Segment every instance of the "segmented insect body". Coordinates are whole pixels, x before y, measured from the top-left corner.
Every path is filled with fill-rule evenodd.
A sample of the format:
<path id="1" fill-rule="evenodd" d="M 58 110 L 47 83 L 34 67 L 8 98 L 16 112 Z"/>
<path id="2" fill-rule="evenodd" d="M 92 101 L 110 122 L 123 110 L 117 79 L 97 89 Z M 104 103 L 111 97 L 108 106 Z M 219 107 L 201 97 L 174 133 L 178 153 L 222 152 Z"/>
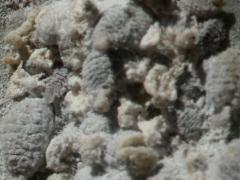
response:
<path id="1" fill-rule="evenodd" d="M 102 51 L 106 51 L 109 49 L 120 49 L 118 48 L 128 49 L 137 48 L 143 36 L 146 32 L 151 24 L 153 23 L 153 19 L 140 7 L 130 3 L 127 7 L 124 7 L 119 5 L 115 5 L 108 9 L 103 15 L 103 16 L 98 23 L 94 31 L 93 36 L 93 44 L 96 49 Z"/>
<path id="2" fill-rule="evenodd" d="M 53 128 L 53 121 L 54 117 L 52 111 L 43 99 L 35 98 L 28 98 L 14 105 L 9 112 L 4 118 L 0 125 L 0 129 L 2 148 L 2 153 L 5 164 L 7 169 L 11 175 L 16 176 L 21 175 L 27 178 L 31 176 L 43 165 L 44 161 L 44 154 L 50 140 L 50 138 Z"/>
<path id="3" fill-rule="evenodd" d="M 178 129 L 180 134 L 189 139 L 197 139 L 202 135 L 203 131 L 202 125 L 207 118 L 207 117 L 202 109 L 202 107 L 186 107 L 184 111 L 179 113 L 179 116 L 177 122 Z"/>
<path id="4" fill-rule="evenodd" d="M 45 88 L 46 88 L 44 93 L 44 97 L 48 103 L 53 103 L 59 100 L 64 97 L 64 96 L 67 91 L 67 86 L 68 70 L 64 68 L 60 68 L 55 70 L 52 75 L 44 80 L 45 84 Z"/>
<path id="5" fill-rule="evenodd" d="M 112 88 L 114 80 L 113 79 L 113 73 L 111 67 L 111 63 L 110 58 L 106 55 L 102 53 L 95 51 L 91 53 L 90 53 L 88 57 L 86 59 L 83 64 L 82 75 L 82 88 L 87 92 L 93 92 L 105 87 L 110 88 Z"/>
<path id="6" fill-rule="evenodd" d="M 212 57 L 209 61 L 207 78 L 206 87 L 206 98 L 207 104 L 212 105 L 216 111 L 221 111 L 224 106 L 231 106 L 234 108 L 238 107 L 240 103 L 239 93 L 240 85 L 239 77 L 240 75 L 239 71 L 240 67 L 240 51 L 236 49 L 232 49 L 230 48 L 225 51 L 217 56 Z"/>

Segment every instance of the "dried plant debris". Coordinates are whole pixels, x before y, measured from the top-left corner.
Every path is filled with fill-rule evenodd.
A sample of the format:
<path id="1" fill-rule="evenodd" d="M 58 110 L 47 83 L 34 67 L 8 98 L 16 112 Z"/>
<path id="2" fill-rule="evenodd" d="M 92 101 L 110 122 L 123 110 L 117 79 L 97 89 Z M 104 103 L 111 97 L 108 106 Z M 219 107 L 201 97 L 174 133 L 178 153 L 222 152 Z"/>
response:
<path id="1" fill-rule="evenodd" d="M 85 117 L 83 116 L 94 108 L 92 108 L 93 100 L 93 96 L 91 96 L 83 92 L 81 92 L 77 94 L 75 94 L 70 91 L 66 95 L 63 102 L 63 107 L 62 109 L 64 117 L 69 120 L 79 122 L 79 121 L 81 122 L 82 121 L 82 117 Z"/>
<path id="2" fill-rule="evenodd" d="M 142 39 L 140 45 L 141 49 L 154 52 L 159 53 L 172 58 L 180 55 L 189 51 L 195 47 L 198 36 L 199 30 L 198 25 L 192 25 L 192 27 L 183 29 L 181 26 L 175 26 L 163 27 L 158 23 L 153 23 L 155 24 L 151 25 L 147 32 Z"/>
<path id="3" fill-rule="evenodd" d="M 44 88 L 44 84 L 40 81 L 40 79 L 42 76 L 42 74 L 39 74 L 32 76 L 21 67 L 21 65 L 19 65 L 18 69 L 14 72 L 10 79 L 9 85 L 6 92 L 6 97 L 14 99 L 17 99 L 28 96 L 39 97 Z"/>
<path id="4" fill-rule="evenodd" d="M 129 62 L 125 64 L 124 68 L 126 72 L 126 76 L 128 81 L 134 83 L 141 83 L 145 78 L 147 74 L 150 67 L 151 60 L 149 58 L 145 58 L 139 61 L 129 61 Z"/>
<path id="5" fill-rule="evenodd" d="M 45 180 L 191 180 L 239 180 L 238 154 L 240 124 L 239 119 L 239 87 L 240 51 L 237 43 L 239 20 L 237 6 L 233 8 L 233 1 L 213 0 L 83 0 L 12 0 L 0 2 L 0 22 L 2 42 L 0 47 L 1 67 L 0 80 L 0 180 L 28 180 L 32 179 Z"/>
<path id="6" fill-rule="evenodd" d="M 13 46 L 13 49 L 17 51 L 20 57 L 23 61 L 25 61 L 29 58 L 30 54 L 30 50 L 28 45 L 27 44 L 28 37 L 34 29 L 35 21 L 36 18 L 39 12 L 39 9 L 37 8 L 33 8 L 31 12 L 29 14 L 25 22 L 20 26 L 16 29 L 10 32 L 6 35 L 4 39 L 9 45 Z"/>
<path id="7" fill-rule="evenodd" d="M 45 48 L 41 48 L 43 49 L 38 49 L 34 50 L 34 51 L 31 55 L 26 63 L 25 67 L 29 73 L 33 74 L 46 73 L 51 73 L 54 64 L 54 60 L 52 60 L 52 56 L 53 56 L 52 52 L 49 49 Z"/>

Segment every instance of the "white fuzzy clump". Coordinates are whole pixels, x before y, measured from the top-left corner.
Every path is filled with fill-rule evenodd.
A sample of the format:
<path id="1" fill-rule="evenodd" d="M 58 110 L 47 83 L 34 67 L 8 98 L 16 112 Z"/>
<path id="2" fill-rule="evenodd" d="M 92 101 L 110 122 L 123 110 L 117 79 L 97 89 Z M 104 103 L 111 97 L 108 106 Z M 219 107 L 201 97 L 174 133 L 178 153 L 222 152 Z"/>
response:
<path id="1" fill-rule="evenodd" d="M 62 0 L 60 1 L 52 2 L 51 4 L 43 8 L 39 14 L 36 20 L 36 34 L 37 40 L 41 43 L 45 45 L 57 45 L 60 51 L 61 58 L 63 62 L 64 66 L 68 67 L 74 70 L 79 70 L 82 66 L 82 62 L 87 49 L 83 46 L 88 43 L 84 42 L 86 34 L 92 23 L 94 23 L 97 17 L 99 16 L 97 8 L 94 3 L 90 0 L 74 0 L 70 2 L 67 0 Z"/>
<path id="2" fill-rule="evenodd" d="M 37 8 L 33 8 L 33 9 L 29 14 L 25 22 L 15 30 L 10 32 L 5 36 L 4 40 L 16 50 L 17 50 L 18 53 L 22 60 L 26 60 L 29 58 L 30 54 L 30 52 L 26 42 L 29 38 L 29 34 L 34 30 L 35 20 L 39 12 L 39 9 Z"/>
<path id="3" fill-rule="evenodd" d="M 225 146 L 223 150 L 218 152 L 217 156 L 214 160 L 213 163 L 215 164 L 212 164 L 213 166 L 209 171 L 208 173 L 213 176 L 213 180 L 222 180 L 226 179 L 231 180 L 236 180 L 240 178 L 240 171 L 239 160 L 239 156 L 238 155 L 240 151 L 239 144 L 240 144 L 239 139 L 233 141 L 229 144 Z"/>
<path id="4" fill-rule="evenodd" d="M 123 138 L 118 141 L 118 147 L 116 152 L 117 156 L 121 161 L 125 162 L 131 175 L 135 177 L 142 176 L 146 175 L 147 174 L 154 168 L 156 164 L 158 159 L 158 155 L 156 151 L 150 147 L 148 147 L 144 141 L 144 137 L 141 133 L 137 133 L 137 134 L 130 135 L 127 137 Z"/>
<path id="5" fill-rule="evenodd" d="M 140 47 L 143 49 L 147 49 L 155 47 L 160 40 L 160 33 L 159 28 L 160 28 L 158 23 L 153 23 L 155 24 L 151 25 L 144 37 L 143 36 L 142 40 L 140 44 Z"/>
<path id="6" fill-rule="evenodd" d="M 93 166 L 91 165 L 99 164 L 101 165 L 103 163 L 105 146 L 106 146 L 106 139 L 108 139 L 108 135 L 105 133 L 97 133 L 89 135 L 83 133 L 79 127 L 78 127 L 73 123 L 69 123 L 65 128 L 59 135 L 52 139 L 47 149 L 46 153 L 46 157 L 47 167 L 57 172 L 63 172 L 67 170 L 72 170 L 70 169 L 77 165 L 75 164 L 81 161 L 83 164 Z"/>
<path id="7" fill-rule="evenodd" d="M 75 94 L 74 92 L 70 91 L 66 94 L 66 95 L 64 99 L 64 114 L 70 119 L 78 121 L 81 121 L 81 118 L 88 112 L 92 109 L 93 97 L 88 95 L 83 92 L 82 92 Z"/>
<path id="8" fill-rule="evenodd" d="M 72 92 L 73 93 L 78 94 L 80 92 L 81 88 L 81 81 L 80 77 L 76 76 L 73 76 L 69 78 L 68 82 L 68 86 L 69 88 Z"/>
<path id="9" fill-rule="evenodd" d="M 106 134 L 104 133 L 95 133 L 97 134 L 87 135 L 82 135 L 79 142 L 80 146 L 79 152 L 81 155 L 81 161 L 85 164 L 90 165 L 94 165 L 96 164 L 101 165 L 103 164 L 104 156 L 104 152 L 106 144 Z"/>
<path id="10" fill-rule="evenodd" d="M 222 178 L 219 177 L 220 173 L 217 169 L 223 163 L 218 158 L 224 154 L 228 157 L 228 153 L 224 152 L 226 144 L 225 145 L 223 134 L 220 132 L 212 131 L 204 135 L 197 144 L 193 143 L 189 143 L 187 144 L 183 142 L 179 144 L 177 149 L 172 156 L 166 157 L 160 161 L 165 165 L 159 172 L 148 180 L 167 180 L 165 179 L 174 180 L 184 180 L 188 179 L 193 180 L 216 180 L 213 178 L 215 174 L 218 180 Z M 226 161 L 227 157 L 224 161 L 226 164 L 231 163 L 231 157 L 229 159 L 230 161 Z M 226 176 L 222 179 L 231 179 Z M 223 174 L 229 170 L 226 171 L 222 173 Z"/>
<path id="11" fill-rule="evenodd" d="M 191 26 L 193 27 L 187 28 L 175 27 L 168 26 L 170 27 L 160 27 L 159 23 L 154 23 L 149 29 L 143 38 L 140 44 L 141 49 L 148 50 L 160 53 L 169 57 L 175 57 L 185 51 L 189 49 L 193 48 L 197 41 L 197 36 L 198 30 L 196 25 Z"/>
<path id="12" fill-rule="evenodd" d="M 131 101 L 124 98 L 123 98 L 120 100 L 121 104 L 118 108 L 118 123 L 121 128 L 131 128 L 136 129 L 137 125 L 137 123 L 140 117 L 142 112 L 143 112 L 143 107 L 141 105 L 134 103 Z"/>
<path id="13" fill-rule="evenodd" d="M 83 166 L 82 165 L 81 163 L 77 171 L 77 172 L 74 177 L 73 180 L 82 180 L 80 179 L 89 180 L 96 180 L 96 178 L 92 176 L 91 172 L 92 170 L 90 166 L 81 167 Z"/>
<path id="14" fill-rule="evenodd" d="M 183 150 L 178 150 L 178 151 L 174 153 L 173 157 L 167 157 L 160 161 L 164 163 L 164 167 L 156 174 L 152 177 L 149 178 L 149 180 L 167 180 L 165 179 L 172 180 L 183 180 L 190 179 L 189 173 L 187 172 L 187 168 L 185 163 L 185 159 Z"/>
<path id="15" fill-rule="evenodd" d="M 40 74 L 32 76 L 29 74 L 23 69 L 22 70 L 21 64 L 11 77 L 10 81 L 9 86 L 6 93 L 7 97 L 13 98 L 17 98 L 26 96 L 28 95 L 35 96 L 39 95 L 39 93 L 43 91 L 44 84 L 39 80 L 41 78 L 42 74 Z"/>
<path id="16" fill-rule="evenodd" d="M 29 73 L 30 72 L 32 74 L 45 73 L 43 72 L 50 73 L 52 71 L 53 63 L 54 63 L 52 59 L 52 54 L 50 50 L 46 48 L 40 48 L 42 49 L 37 49 L 33 51 L 33 52 L 29 58 L 26 63 L 26 67 Z"/>
<path id="17" fill-rule="evenodd" d="M 109 167 L 116 168 L 122 168 L 123 164 L 123 162 L 118 158 L 117 153 L 119 146 L 120 142 L 121 142 L 125 139 L 126 139 L 131 136 L 140 136 L 142 137 L 140 132 L 132 130 L 121 130 L 119 131 L 113 135 L 111 139 L 109 139 L 109 141 L 106 147 L 105 161 L 107 162 Z M 143 140 L 142 141 L 143 143 Z"/>
<path id="18" fill-rule="evenodd" d="M 167 126 L 163 117 L 162 116 L 158 116 L 148 121 L 142 121 L 138 122 L 138 128 L 142 131 L 144 138 L 146 144 L 150 146 L 155 146 L 161 144 L 162 136 L 162 132 L 163 134 L 166 130 Z"/>
<path id="19" fill-rule="evenodd" d="M 143 176 L 149 173 L 156 164 L 158 157 L 157 152 L 152 149 L 148 147 L 138 146 L 140 147 L 128 147 L 122 148 L 119 150 L 118 151 L 118 158 L 126 162 L 131 173 L 133 173 L 135 177 L 142 176 Z"/>
<path id="20" fill-rule="evenodd" d="M 132 147 L 145 146 L 144 137 L 142 133 L 138 132 L 136 134 L 132 134 L 126 137 L 123 137 L 117 141 L 118 145 L 118 149 L 120 150 L 120 149 L 128 147 Z"/>
<path id="21" fill-rule="evenodd" d="M 144 59 L 138 62 L 131 62 L 133 61 L 128 62 L 125 66 L 127 80 L 130 82 L 137 82 L 142 83 L 144 80 L 148 72 L 150 64 L 150 59 L 146 58 L 144 58 Z"/>
<path id="22" fill-rule="evenodd" d="M 159 86 L 161 79 L 162 75 L 165 73 L 167 73 L 167 69 L 168 70 L 166 66 L 162 65 L 156 65 L 152 67 L 148 73 L 144 82 L 144 86 L 146 91 L 147 91 L 147 93 L 153 96 L 155 96 L 158 92 Z"/>
<path id="23" fill-rule="evenodd" d="M 76 158 L 75 156 L 73 161 L 73 158 L 71 161 L 71 155 L 78 152 L 79 150 L 79 140 L 78 136 L 80 132 L 77 127 L 74 126 L 74 123 L 70 123 L 59 135 L 52 139 L 46 151 L 46 160 L 47 166 L 48 168 L 53 170 L 56 172 L 62 172 L 70 169 L 72 164 L 73 163 L 79 161 L 81 160 Z"/>
<path id="24" fill-rule="evenodd" d="M 111 97 L 111 89 L 99 89 L 96 93 L 96 98 L 94 100 L 93 104 L 93 108 L 96 112 L 105 113 L 103 112 L 108 112 L 110 108 L 111 102 L 112 104 Z"/>
<path id="25" fill-rule="evenodd" d="M 131 136 L 129 136 L 126 138 L 118 142 L 119 143 L 117 151 L 117 157 L 121 160 L 125 162 L 131 175 L 135 177 L 143 176 L 147 174 L 154 168 L 156 164 L 158 159 L 158 155 L 156 151 L 150 147 L 146 146 L 144 142 L 144 139 L 141 133 Z"/>
<path id="26" fill-rule="evenodd" d="M 154 103 L 161 106 L 164 103 L 174 102 L 177 98 L 178 97 L 177 94 L 176 83 L 175 68 L 168 70 L 165 66 L 156 64 L 158 65 L 154 65 L 150 70 L 147 75 L 144 82 L 144 87 L 147 93 L 151 95 L 153 98 Z"/>

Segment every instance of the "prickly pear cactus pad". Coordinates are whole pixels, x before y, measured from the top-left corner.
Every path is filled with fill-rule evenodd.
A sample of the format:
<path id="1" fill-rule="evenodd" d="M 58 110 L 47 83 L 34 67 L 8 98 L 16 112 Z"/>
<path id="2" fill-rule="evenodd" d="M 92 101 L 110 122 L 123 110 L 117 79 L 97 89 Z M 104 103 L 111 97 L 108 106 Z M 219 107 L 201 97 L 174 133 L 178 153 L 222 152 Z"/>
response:
<path id="1" fill-rule="evenodd" d="M 0 0 L 0 180 L 240 180 L 240 122 L 240 4 L 240 0 Z"/>

